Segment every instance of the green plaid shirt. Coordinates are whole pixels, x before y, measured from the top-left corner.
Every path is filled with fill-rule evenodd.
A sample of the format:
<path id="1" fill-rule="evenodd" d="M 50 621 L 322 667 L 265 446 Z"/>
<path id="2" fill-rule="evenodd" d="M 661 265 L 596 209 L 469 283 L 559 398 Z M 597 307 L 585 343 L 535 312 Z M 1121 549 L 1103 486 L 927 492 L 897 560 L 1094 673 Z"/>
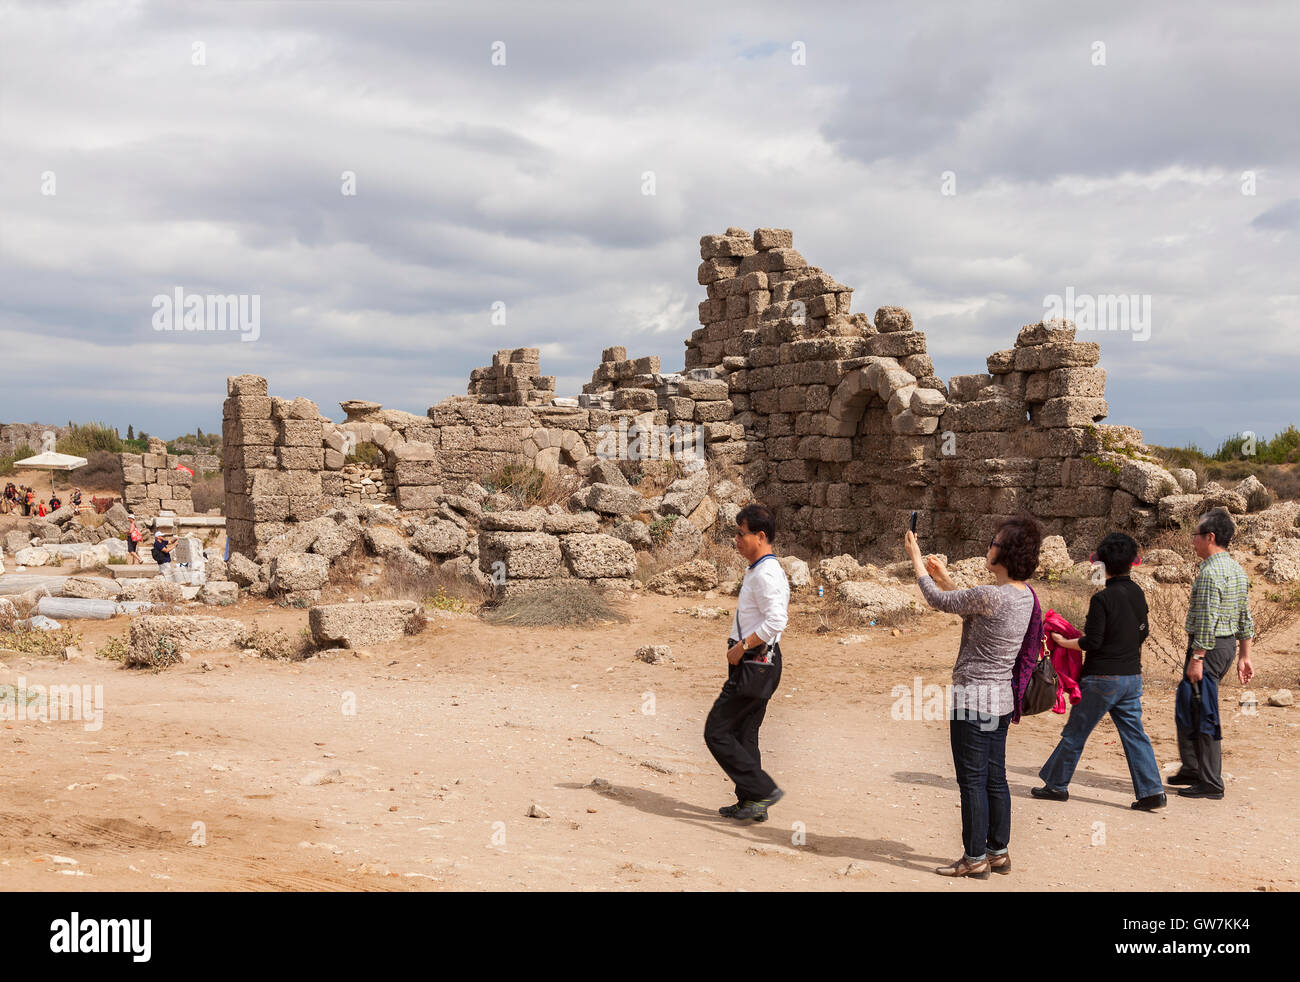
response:
<path id="1" fill-rule="evenodd" d="M 1239 640 L 1253 638 L 1254 627 L 1248 604 L 1248 580 L 1243 568 L 1224 551 L 1213 555 L 1202 562 L 1198 576 L 1193 585 L 1185 629 L 1190 636 L 1193 648 L 1197 650 L 1213 650 L 1217 637 L 1232 636 Z"/>

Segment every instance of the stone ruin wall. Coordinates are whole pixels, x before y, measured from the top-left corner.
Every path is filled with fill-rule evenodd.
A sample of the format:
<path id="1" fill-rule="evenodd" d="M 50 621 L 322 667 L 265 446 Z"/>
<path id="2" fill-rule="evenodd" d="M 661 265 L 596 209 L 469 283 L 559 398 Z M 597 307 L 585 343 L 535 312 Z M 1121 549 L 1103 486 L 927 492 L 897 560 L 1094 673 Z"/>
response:
<path id="1" fill-rule="evenodd" d="M 195 515 L 192 497 L 192 484 L 203 473 L 217 472 L 221 459 L 211 454 L 169 454 L 165 442 L 157 438 L 149 438 L 149 452 L 142 454 L 126 452 L 117 454 L 122 470 L 121 499 L 128 509 L 139 518 L 155 518 L 165 511 L 181 517 Z M 184 464 L 192 473 L 179 469 Z"/>
<path id="2" fill-rule="evenodd" d="M 620 427 L 699 427 L 709 459 L 742 471 L 745 484 L 776 512 L 788 551 L 865 556 L 880 547 L 892 554 L 913 509 L 925 548 L 957 555 L 982 555 L 998 521 L 1024 509 L 1077 550 L 1088 551 L 1108 528 L 1125 528 L 1143 537 L 1156 526 L 1158 499 L 1180 490 L 1166 470 L 1144 459 L 1138 430 L 1098 424 L 1107 414 L 1098 344 L 1077 342 L 1069 322 L 1037 323 L 1021 329 L 1012 347 L 988 356 L 985 373 L 955 376 L 946 384 L 935 376 L 926 341 L 904 308 L 882 306 L 872 318 L 850 311 L 852 290 L 801 257 L 787 229 L 732 230 L 702 237 L 698 280 L 708 291 L 698 310 L 702 326 L 687 339 L 683 370 L 664 374 L 656 357 L 628 359 L 625 347 L 609 347 L 578 397 L 554 398 L 554 376 L 542 376 L 538 348 L 504 349 L 471 374 L 467 395 L 448 398 L 419 416 L 359 400 L 344 401 L 345 422 L 331 422 L 307 399 L 273 399 L 260 376 L 230 378 L 223 422 L 228 526 L 233 550 L 254 554 L 257 545 L 341 502 L 388 499 L 402 511 L 429 514 L 443 499 L 509 462 L 553 472 L 566 467 L 589 479 L 605 432 Z M 344 455 L 351 443 L 372 442 L 385 451 L 383 468 L 361 482 Z"/>
<path id="3" fill-rule="evenodd" d="M 43 435 L 48 432 L 54 433 L 57 441 L 67 434 L 68 427 L 47 425 L 36 423 L 0 423 L 0 456 L 13 455 L 19 446 L 28 446 L 36 454 L 42 453 Z"/>
<path id="4" fill-rule="evenodd" d="M 851 291 L 795 251 L 789 230 L 728 231 L 702 239 L 699 278 L 709 297 L 700 306 L 701 327 L 687 342 L 686 365 L 721 363 L 748 446 L 744 482 L 775 511 L 788 536 L 817 554 L 869 553 L 879 540 L 893 552 L 913 510 L 920 512 L 918 530 L 928 548 L 960 555 L 982 555 L 999 521 L 1023 509 L 1039 518 L 1048 534 L 1061 534 L 1072 549 L 1090 550 L 1107 528 L 1126 528 L 1145 535 L 1155 523 L 1158 498 L 1180 490 L 1162 468 L 1141 459 L 1141 434 L 1132 428 L 1097 425 L 1107 414 L 1098 343 L 1076 341 L 1069 322 L 1038 323 L 1021 329 L 1013 347 L 988 356 L 986 373 L 956 376 L 946 385 L 934 375 L 925 337 L 902 307 L 880 307 L 873 318 L 850 312 Z"/>

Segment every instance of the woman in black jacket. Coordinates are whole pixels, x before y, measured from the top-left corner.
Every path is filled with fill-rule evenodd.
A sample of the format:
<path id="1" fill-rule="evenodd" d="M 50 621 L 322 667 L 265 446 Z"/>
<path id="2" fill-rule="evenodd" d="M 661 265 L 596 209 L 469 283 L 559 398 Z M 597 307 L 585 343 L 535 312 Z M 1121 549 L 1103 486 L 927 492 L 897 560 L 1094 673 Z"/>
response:
<path id="1" fill-rule="evenodd" d="M 1045 786 L 1031 789 L 1034 798 L 1068 801 L 1068 786 L 1090 733 L 1108 712 L 1115 724 L 1127 761 L 1136 797 L 1132 809 L 1149 811 L 1166 806 L 1167 801 L 1155 756 L 1141 721 L 1142 674 L 1140 660 L 1141 646 L 1148 634 L 1148 608 L 1143 590 L 1128 575 L 1138 553 L 1137 543 L 1130 536 L 1117 532 L 1106 535 L 1094 555 L 1106 568 L 1106 586 L 1092 596 L 1082 637 L 1071 640 L 1053 631 L 1052 640 L 1058 645 L 1085 652 L 1080 684 L 1082 700 L 1073 706 L 1057 747 L 1039 772 Z"/>

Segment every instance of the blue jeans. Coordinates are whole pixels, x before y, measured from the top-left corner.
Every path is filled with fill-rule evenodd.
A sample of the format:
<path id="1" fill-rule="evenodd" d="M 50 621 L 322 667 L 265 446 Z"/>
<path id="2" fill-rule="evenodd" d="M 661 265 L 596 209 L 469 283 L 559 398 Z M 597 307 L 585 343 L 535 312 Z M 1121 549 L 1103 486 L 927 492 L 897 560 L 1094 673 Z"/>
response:
<path id="1" fill-rule="evenodd" d="M 1084 676 L 1080 682 L 1082 700 L 1073 706 L 1059 743 L 1038 774 L 1048 789 L 1065 790 L 1070 782 L 1089 735 L 1105 715 L 1109 712 L 1118 732 L 1128 765 L 1136 797 L 1140 799 L 1163 793 L 1162 780 L 1150 742 L 1142 727 L 1141 713 L 1142 675 L 1112 676 Z"/>
<path id="2" fill-rule="evenodd" d="M 1000 854 L 1008 849 L 1011 823 L 1011 799 L 1005 771 L 1005 746 L 1011 714 L 995 717 L 970 712 L 965 719 L 952 718 L 950 722 L 950 741 L 960 794 L 963 844 L 966 858 L 973 861 L 984 858 L 989 849 Z"/>

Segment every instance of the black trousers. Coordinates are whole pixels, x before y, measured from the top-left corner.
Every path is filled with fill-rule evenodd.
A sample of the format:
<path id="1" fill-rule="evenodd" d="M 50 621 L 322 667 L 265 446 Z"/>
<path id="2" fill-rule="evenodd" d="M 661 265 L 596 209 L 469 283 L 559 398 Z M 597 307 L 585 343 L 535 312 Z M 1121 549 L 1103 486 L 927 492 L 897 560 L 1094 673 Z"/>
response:
<path id="1" fill-rule="evenodd" d="M 769 699 L 742 698 L 736 691 L 737 666 L 728 665 L 728 677 L 706 720 L 704 734 L 706 744 L 715 759 L 733 782 L 738 801 L 757 800 L 769 797 L 778 785 L 761 767 L 761 753 L 758 740 L 760 727 L 764 719 Z M 779 686 L 781 660 L 780 645 L 776 644 L 774 662 L 778 667 L 777 685 Z"/>
<path id="2" fill-rule="evenodd" d="M 1225 791 L 1221 770 L 1221 742 L 1212 736 L 1185 729 L 1175 724 L 1183 776 L 1199 778 L 1201 783 L 1221 793 Z M 1203 664 L 1204 673 L 1220 683 L 1231 667 L 1236 654 L 1237 642 L 1234 636 L 1224 636 L 1216 639 L 1215 647 L 1207 651 Z M 1190 638 L 1184 665 L 1184 673 L 1190 661 L 1192 649 Z M 1219 717 L 1221 729 L 1225 714 L 1221 697 L 1219 708 Z"/>

